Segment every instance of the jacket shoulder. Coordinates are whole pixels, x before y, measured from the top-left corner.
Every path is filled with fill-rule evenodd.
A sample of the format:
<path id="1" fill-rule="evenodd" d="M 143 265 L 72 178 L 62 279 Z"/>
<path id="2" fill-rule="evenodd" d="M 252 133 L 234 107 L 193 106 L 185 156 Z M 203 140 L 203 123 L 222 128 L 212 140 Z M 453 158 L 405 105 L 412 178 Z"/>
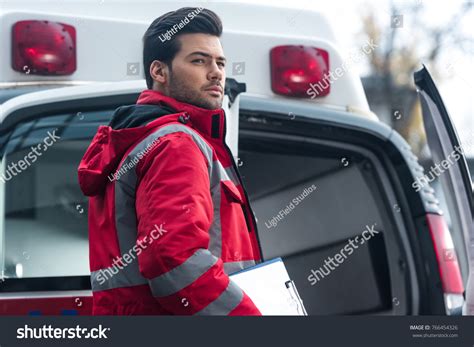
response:
<path id="1" fill-rule="evenodd" d="M 151 165 L 157 156 L 176 158 L 185 156 L 191 159 L 195 157 L 196 163 L 205 162 L 206 166 L 210 166 L 213 160 L 213 148 L 197 131 L 187 126 L 180 124 L 169 124 L 161 127 L 153 131 L 135 145 L 133 149 L 130 153 L 132 157 L 137 157 L 139 161 L 137 168 L 137 173 L 141 174 L 145 174 L 147 170 Z"/>

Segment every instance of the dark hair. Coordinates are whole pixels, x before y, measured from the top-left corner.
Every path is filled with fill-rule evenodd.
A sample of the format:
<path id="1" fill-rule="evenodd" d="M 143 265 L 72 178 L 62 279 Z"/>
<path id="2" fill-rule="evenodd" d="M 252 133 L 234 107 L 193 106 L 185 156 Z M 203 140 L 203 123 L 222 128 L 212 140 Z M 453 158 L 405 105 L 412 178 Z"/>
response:
<path id="1" fill-rule="evenodd" d="M 171 63 L 174 58 L 181 48 L 180 40 L 176 40 L 180 35 L 190 33 L 204 33 L 220 37 L 222 33 L 222 23 L 220 19 L 214 12 L 207 9 L 192 7 L 184 7 L 174 11 L 169 12 L 159 17 L 153 21 L 143 36 L 143 62 L 146 81 L 148 89 L 152 89 L 153 84 L 153 80 L 150 74 L 150 66 L 154 60 L 158 60 L 166 64 L 171 68 Z M 181 23 L 186 17 L 189 21 L 186 24 L 168 39 L 163 40 L 167 32 L 172 29 L 174 25 Z"/>

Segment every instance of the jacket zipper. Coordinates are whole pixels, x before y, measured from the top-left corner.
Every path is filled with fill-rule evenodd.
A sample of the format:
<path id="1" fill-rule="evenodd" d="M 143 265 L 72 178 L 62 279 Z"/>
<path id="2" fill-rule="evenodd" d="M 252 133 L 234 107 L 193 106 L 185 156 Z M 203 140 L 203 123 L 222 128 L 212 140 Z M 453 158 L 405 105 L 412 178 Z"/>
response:
<path id="1" fill-rule="evenodd" d="M 260 238 L 259 238 L 257 226 L 255 219 L 254 213 L 250 205 L 250 201 L 246 190 L 236 164 L 234 158 L 230 149 L 225 141 L 226 135 L 226 117 L 224 109 L 223 112 L 224 118 L 223 131 L 223 135 L 222 142 L 229 156 L 232 163 L 233 168 L 236 173 L 245 196 L 249 213 L 247 213 L 243 204 L 241 207 L 244 214 L 247 226 L 250 234 L 251 230 L 247 215 L 250 214 L 251 221 L 254 228 L 253 229 L 255 233 L 257 241 L 257 245 L 260 253 L 260 260 L 263 261 L 263 252 L 261 248 Z"/>

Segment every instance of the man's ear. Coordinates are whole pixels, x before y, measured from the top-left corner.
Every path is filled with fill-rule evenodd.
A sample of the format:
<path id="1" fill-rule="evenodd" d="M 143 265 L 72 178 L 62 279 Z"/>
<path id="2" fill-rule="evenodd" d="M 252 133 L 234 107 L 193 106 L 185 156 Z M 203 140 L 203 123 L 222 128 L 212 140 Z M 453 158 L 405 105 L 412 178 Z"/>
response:
<path id="1" fill-rule="evenodd" d="M 158 83 L 163 85 L 167 83 L 169 74 L 168 70 L 168 66 L 164 63 L 160 61 L 156 60 L 155 60 L 151 63 L 150 68 L 150 74 L 153 80 Z"/>

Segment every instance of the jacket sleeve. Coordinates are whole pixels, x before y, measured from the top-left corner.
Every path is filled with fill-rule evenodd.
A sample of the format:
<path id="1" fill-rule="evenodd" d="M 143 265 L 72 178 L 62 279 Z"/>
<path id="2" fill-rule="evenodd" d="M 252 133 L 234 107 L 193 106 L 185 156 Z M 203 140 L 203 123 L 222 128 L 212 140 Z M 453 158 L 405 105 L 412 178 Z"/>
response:
<path id="1" fill-rule="evenodd" d="M 224 271 L 222 260 L 213 255 L 208 249 L 210 240 L 209 231 L 213 220 L 214 208 L 211 195 L 207 160 L 189 134 L 175 133 L 166 136 L 144 160 L 138 171 L 139 181 L 137 189 L 136 206 L 138 225 L 138 234 L 137 245 L 146 245 L 138 255 L 140 271 L 144 277 L 148 279 L 152 293 L 161 306 L 173 314 L 182 315 L 262 315 L 244 291 L 234 283 Z"/>

